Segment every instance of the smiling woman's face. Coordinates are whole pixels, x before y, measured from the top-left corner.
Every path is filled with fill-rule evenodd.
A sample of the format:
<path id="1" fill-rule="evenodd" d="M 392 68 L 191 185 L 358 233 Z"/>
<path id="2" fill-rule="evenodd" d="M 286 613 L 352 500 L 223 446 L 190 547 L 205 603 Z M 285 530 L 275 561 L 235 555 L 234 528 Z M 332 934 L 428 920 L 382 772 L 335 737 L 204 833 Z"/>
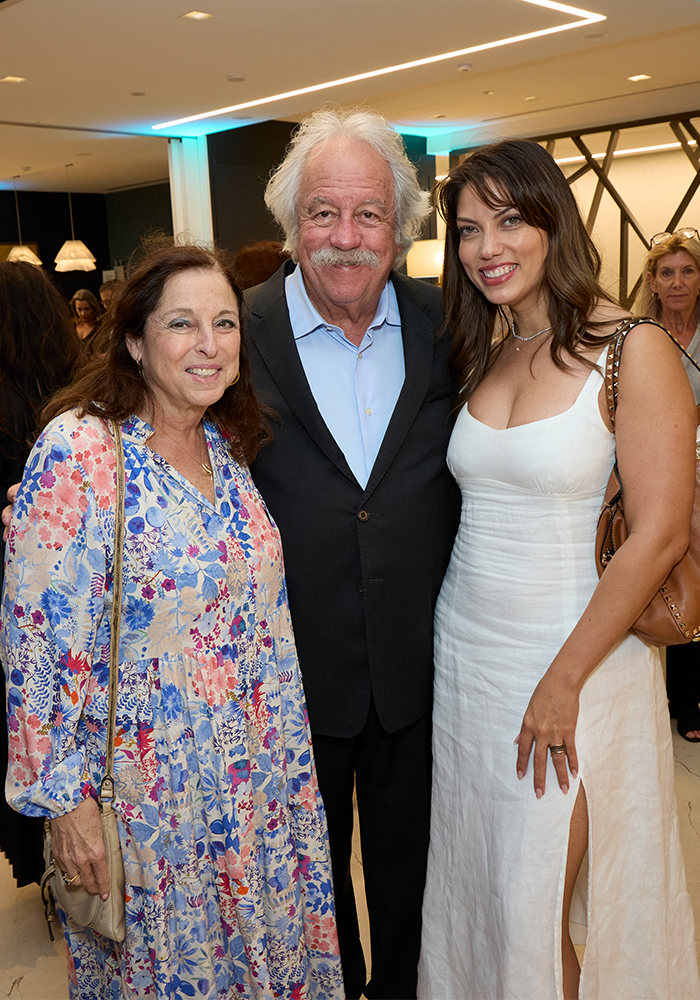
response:
<path id="1" fill-rule="evenodd" d="M 156 416 L 175 419 L 182 417 L 200 419 L 208 407 L 220 399 L 227 387 L 232 384 L 238 372 L 240 345 L 239 311 L 236 295 L 223 274 L 212 269 L 189 269 L 175 274 L 166 281 L 161 298 L 155 310 L 148 318 L 143 337 L 127 339 L 127 347 L 132 357 L 142 364 L 143 374 L 153 395 L 156 407 Z"/>
<path id="2" fill-rule="evenodd" d="M 465 185 L 460 194 L 457 206 L 456 222 L 459 235 L 459 258 L 470 281 L 491 303 L 508 306 L 518 311 L 537 304 L 541 298 L 548 247 L 548 238 L 545 232 L 526 223 L 518 211 L 511 206 L 492 209 L 481 200 L 472 187 Z"/>

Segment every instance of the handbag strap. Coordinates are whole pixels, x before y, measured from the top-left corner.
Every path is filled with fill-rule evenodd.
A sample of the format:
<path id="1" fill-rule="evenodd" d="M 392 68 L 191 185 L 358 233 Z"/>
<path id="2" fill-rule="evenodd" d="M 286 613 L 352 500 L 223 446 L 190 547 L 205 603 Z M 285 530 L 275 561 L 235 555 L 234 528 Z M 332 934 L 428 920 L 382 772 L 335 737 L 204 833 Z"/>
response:
<path id="1" fill-rule="evenodd" d="M 116 421 L 110 421 L 116 449 L 117 500 L 115 514 L 113 573 L 113 600 L 111 614 L 110 654 L 109 663 L 109 704 L 107 728 L 107 742 L 105 772 L 100 788 L 99 802 L 114 800 L 114 752 L 118 682 L 120 624 L 122 599 L 122 584 L 125 502 L 125 469 L 123 445 L 120 424 Z"/>
<path id="2" fill-rule="evenodd" d="M 612 426 L 614 431 L 619 379 L 619 367 L 623 344 L 630 331 L 640 324 L 649 324 L 657 326 L 671 339 L 690 362 L 700 371 L 700 365 L 664 326 L 651 318 L 632 318 L 622 321 L 616 331 L 617 337 L 613 344 L 613 351 L 609 350 L 607 355 L 605 381 L 606 398 Z"/>

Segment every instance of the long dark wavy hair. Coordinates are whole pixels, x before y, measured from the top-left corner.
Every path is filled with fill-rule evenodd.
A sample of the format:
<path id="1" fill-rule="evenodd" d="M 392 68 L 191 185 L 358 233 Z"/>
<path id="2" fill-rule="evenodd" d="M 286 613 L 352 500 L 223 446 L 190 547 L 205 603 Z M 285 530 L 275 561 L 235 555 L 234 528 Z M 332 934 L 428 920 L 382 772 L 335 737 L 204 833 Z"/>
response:
<path id="1" fill-rule="evenodd" d="M 258 401 L 253 386 L 242 323 L 242 298 L 228 256 L 222 251 L 194 243 L 173 245 L 172 241 L 150 240 L 145 258 L 116 290 L 111 308 L 81 362 L 81 367 L 75 380 L 51 399 L 42 416 L 45 423 L 58 414 L 70 409 L 107 419 L 123 420 L 133 414 L 149 410 L 153 401 L 152 391 L 128 350 L 127 338 L 138 339 L 144 335 L 147 320 L 159 305 L 167 279 L 188 270 L 210 270 L 223 274 L 238 300 L 241 337 L 239 364 L 240 377 L 204 415 L 216 423 L 228 439 L 231 454 L 236 460 L 250 464 L 261 446 L 271 439 L 268 419 L 273 413 Z"/>
<path id="2" fill-rule="evenodd" d="M 507 320 L 501 309 L 489 302 L 468 278 L 459 259 L 460 238 L 456 221 L 458 201 L 463 188 L 468 185 L 491 210 L 514 207 L 526 223 L 545 232 L 549 242 L 544 271 L 544 290 L 548 300 L 548 317 L 553 330 L 550 346 L 553 362 L 562 370 L 567 370 L 566 354 L 594 367 L 581 353 L 587 347 L 604 343 L 614 332 L 595 333 L 608 323 L 593 322 L 590 318 L 599 300 L 614 301 L 599 285 L 601 258 L 585 227 L 567 181 L 549 153 L 532 140 L 507 139 L 476 149 L 435 187 L 435 204 L 446 224 L 446 241 L 443 277 L 443 298 L 447 327 L 454 337 L 450 363 L 459 391 L 457 411 L 465 404 L 496 356 L 495 335 L 506 330 Z"/>
<path id="3" fill-rule="evenodd" d="M 38 433 L 40 412 L 47 398 L 69 381 L 80 345 L 73 326 L 68 305 L 59 291 L 42 268 L 25 262 L 0 262 L 0 428 L 28 454 Z"/>

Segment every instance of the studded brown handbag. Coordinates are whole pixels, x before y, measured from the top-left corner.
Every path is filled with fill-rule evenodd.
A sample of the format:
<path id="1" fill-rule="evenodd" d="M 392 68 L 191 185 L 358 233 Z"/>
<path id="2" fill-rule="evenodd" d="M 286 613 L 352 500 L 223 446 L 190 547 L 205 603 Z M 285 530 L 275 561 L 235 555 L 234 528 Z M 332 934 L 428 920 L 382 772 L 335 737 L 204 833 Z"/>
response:
<path id="1" fill-rule="evenodd" d="M 700 445 L 696 444 L 696 469 L 695 492 L 690 531 L 690 542 L 685 554 L 673 568 L 664 583 L 629 631 L 655 647 L 700 640 Z M 599 578 L 628 535 L 623 506 L 623 486 L 620 480 L 616 457 L 598 523 L 596 538 L 596 562 Z M 608 352 L 605 377 L 606 397 L 613 429 L 617 402 L 619 365 L 623 344 L 630 330 L 641 323 L 653 323 L 663 330 L 700 371 L 700 367 L 695 361 L 664 327 L 650 319 L 625 320 L 618 329 L 618 335 Z M 697 406 L 697 419 L 700 426 L 700 406 Z"/>

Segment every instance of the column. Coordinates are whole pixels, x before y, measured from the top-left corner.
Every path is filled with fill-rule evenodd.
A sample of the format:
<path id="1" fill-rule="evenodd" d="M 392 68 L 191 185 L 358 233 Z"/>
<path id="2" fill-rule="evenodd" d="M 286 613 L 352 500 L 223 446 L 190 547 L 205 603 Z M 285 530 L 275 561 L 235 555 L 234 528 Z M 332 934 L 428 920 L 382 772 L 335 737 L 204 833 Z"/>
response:
<path id="1" fill-rule="evenodd" d="M 213 229 L 209 177 L 207 139 L 206 135 L 192 138 L 168 139 L 168 155 L 173 223 L 173 231 L 176 237 L 182 233 L 187 233 L 199 240 L 209 242 L 213 241 Z"/>

